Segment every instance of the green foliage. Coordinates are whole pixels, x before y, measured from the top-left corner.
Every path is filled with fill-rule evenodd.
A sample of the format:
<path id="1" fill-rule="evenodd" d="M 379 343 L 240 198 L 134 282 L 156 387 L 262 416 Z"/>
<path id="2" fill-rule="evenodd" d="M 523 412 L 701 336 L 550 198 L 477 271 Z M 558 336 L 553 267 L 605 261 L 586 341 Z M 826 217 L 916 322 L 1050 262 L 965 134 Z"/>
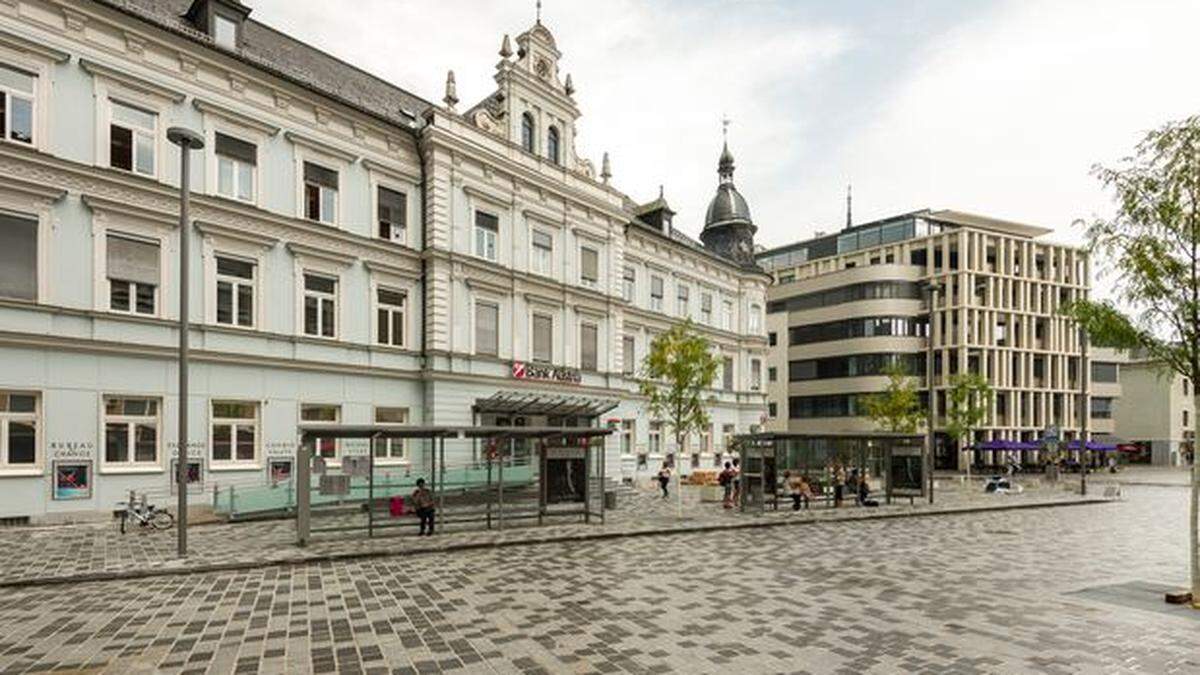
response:
<path id="1" fill-rule="evenodd" d="M 710 420 L 703 392 L 713 384 L 720 363 L 712 353 L 709 341 L 697 333 L 690 320 L 657 336 L 653 341 L 642 365 L 641 393 L 649 399 L 649 412 L 653 418 L 662 420 L 671 430 L 681 452 L 684 438 L 690 433 L 702 431 L 708 427 Z"/>
<path id="2" fill-rule="evenodd" d="M 1120 299 L 1131 311 L 1128 317 L 1111 304 L 1084 301 L 1068 307 L 1067 312 L 1082 323 L 1091 340 L 1100 345 L 1139 349 L 1177 373 L 1194 379 L 1200 376 L 1200 115 L 1164 125 L 1148 134 L 1136 147 L 1135 155 L 1123 160 L 1117 168 L 1096 167 L 1094 173 L 1106 187 L 1115 193 L 1116 216 L 1094 220 L 1086 231 L 1093 259 L 1103 263 L 1102 272 L 1114 276 Z"/>
<path id="3" fill-rule="evenodd" d="M 991 386 L 982 375 L 975 373 L 960 373 L 950 377 L 947 390 L 946 433 L 956 440 L 970 440 L 972 431 L 984 421 L 992 392 Z"/>
<path id="4" fill-rule="evenodd" d="M 915 433 L 926 416 L 926 412 L 921 404 L 916 379 L 910 376 L 901 362 L 893 361 L 883 370 L 889 379 L 888 387 L 882 392 L 870 395 L 866 400 L 866 414 L 880 427 L 886 431 L 898 433 Z"/>

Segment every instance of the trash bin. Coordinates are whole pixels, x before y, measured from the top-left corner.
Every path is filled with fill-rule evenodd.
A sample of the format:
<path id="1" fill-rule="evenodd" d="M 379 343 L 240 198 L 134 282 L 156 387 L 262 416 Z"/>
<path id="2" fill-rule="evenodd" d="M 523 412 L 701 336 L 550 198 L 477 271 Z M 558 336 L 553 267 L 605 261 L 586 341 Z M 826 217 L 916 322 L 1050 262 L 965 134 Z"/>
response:
<path id="1" fill-rule="evenodd" d="M 614 491 L 606 491 L 604 494 L 604 508 L 607 510 L 617 508 L 617 493 Z"/>

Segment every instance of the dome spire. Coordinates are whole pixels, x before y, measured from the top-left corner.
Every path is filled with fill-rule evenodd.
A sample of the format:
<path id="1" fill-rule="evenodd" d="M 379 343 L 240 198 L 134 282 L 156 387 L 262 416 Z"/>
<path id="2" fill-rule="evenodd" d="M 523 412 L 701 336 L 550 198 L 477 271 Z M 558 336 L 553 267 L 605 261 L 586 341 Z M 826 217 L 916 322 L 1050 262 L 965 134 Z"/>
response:
<path id="1" fill-rule="evenodd" d="M 734 170 L 734 158 L 728 147 L 728 128 L 731 121 L 727 115 L 722 118 L 723 149 L 720 157 L 718 167 L 718 173 L 722 183 L 728 182 L 732 182 Z"/>

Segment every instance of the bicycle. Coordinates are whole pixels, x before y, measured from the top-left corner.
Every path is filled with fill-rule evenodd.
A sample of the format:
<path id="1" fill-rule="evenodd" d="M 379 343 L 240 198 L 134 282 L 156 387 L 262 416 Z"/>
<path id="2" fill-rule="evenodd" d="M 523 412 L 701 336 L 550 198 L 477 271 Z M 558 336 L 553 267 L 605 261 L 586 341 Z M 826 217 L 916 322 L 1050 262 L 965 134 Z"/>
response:
<path id="1" fill-rule="evenodd" d="M 140 528 L 167 529 L 173 527 L 175 520 L 174 516 L 167 511 L 146 503 L 143 497 L 139 505 L 138 501 L 118 502 L 125 507 L 120 520 L 120 532 L 125 535 L 127 528 L 127 522 L 132 519 Z"/>

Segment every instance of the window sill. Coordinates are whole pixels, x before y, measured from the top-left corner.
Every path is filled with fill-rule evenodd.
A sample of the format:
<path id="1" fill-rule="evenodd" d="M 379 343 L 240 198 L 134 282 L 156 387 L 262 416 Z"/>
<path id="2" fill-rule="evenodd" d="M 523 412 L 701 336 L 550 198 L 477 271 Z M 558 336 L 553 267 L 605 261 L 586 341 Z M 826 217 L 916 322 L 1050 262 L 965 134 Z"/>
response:
<path id="1" fill-rule="evenodd" d="M 165 469 L 161 465 L 147 466 L 123 466 L 105 465 L 101 464 L 99 471 L 100 474 L 109 474 L 113 475 L 128 474 L 147 474 L 164 473 Z"/>
<path id="2" fill-rule="evenodd" d="M 257 471 L 263 470 L 264 466 L 260 463 L 219 463 L 215 461 L 209 464 L 209 470 L 213 472 Z"/>
<path id="3" fill-rule="evenodd" d="M 9 468 L 0 468 L 0 479 L 7 478 L 40 477 L 45 473 L 43 467 L 32 467 L 30 468 L 13 469 Z"/>
<path id="4" fill-rule="evenodd" d="M 412 464 L 410 459 L 401 459 L 393 458 L 383 459 L 377 458 L 374 462 L 374 466 L 379 467 L 398 467 L 409 468 Z"/>

